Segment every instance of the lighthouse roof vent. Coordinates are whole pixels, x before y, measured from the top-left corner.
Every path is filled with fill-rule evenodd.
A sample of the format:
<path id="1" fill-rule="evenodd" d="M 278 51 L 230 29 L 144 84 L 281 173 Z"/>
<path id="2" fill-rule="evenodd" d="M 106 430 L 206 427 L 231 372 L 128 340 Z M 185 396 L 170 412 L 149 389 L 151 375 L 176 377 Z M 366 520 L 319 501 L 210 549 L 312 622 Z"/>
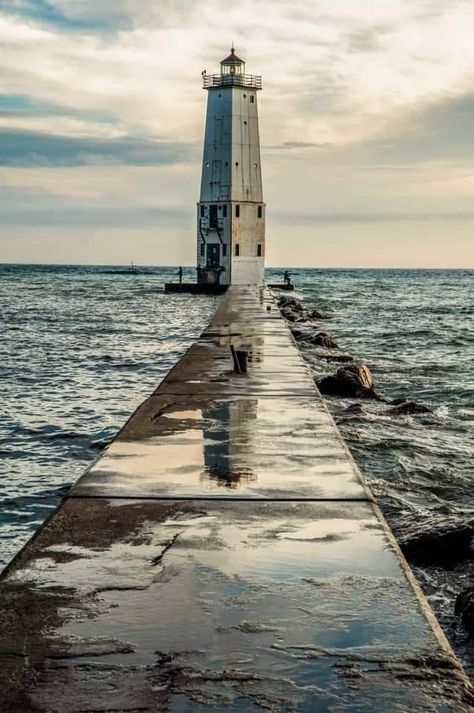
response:
<path id="1" fill-rule="evenodd" d="M 245 64 L 245 61 L 240 58 L 235 54 L 235 50 L 233 46 L 231 49 L 231 53 L 226 58 L 221 61 L 221 65 L 230 65 Z"/>

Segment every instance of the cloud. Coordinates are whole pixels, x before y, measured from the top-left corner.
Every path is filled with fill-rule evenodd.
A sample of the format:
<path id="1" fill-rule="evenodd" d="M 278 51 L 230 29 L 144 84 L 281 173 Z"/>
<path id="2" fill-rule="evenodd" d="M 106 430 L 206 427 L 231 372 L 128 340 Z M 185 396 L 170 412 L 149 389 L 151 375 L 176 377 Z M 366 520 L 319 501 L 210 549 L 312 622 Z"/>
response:
<path id="1" fill-rule="evenodd" d="M 146 166 L 158 166 L 197 160 L 197 147 L 191 144 L 150 140 L 132 137 L 122 137 L 111 139 L 80 138 L 5 129 L 0 129 L 0 165 L 24 167 L 39 166 L 82 166 L 94 164 L 108 164 Z"/>
<path id="2" fill-rule="evenodd" d="M 384 48 L 384 35 L 389 34 L 393 26 L 386 24 L 382 24 L 371 27 L 367 27 L 351 30 L 347 35 L 347 48 L 349 52 L 353 52 L 357 54 L 362 52 L 364 53 L 383 52 Z"/>
<path id="3" fill-rule="evenodd" d="M 55 102 L 38 99 L 31 96 L 18 94 L 0 94 L 0 117 L 11 117 L 15 119 L 15 124 L 24 117 L 37 117 L 66 116 L 86 119 L 92 122 L 101 122 L 109 124 L 116 124 L 117 119 L 111 112 L 103 111 L 99 109 L 91 110 L 75 108 L 67 105 Z"/>
<path id="4" fill-rule="evenodd" d="M 426 222 L 438 223 L 443 222 L 462 222 L 474 220 L 474 211 L 452 212 L 384 212 L 380 211 L 343 213 L 345 212 L 323 213 L 314 212 L 305 214 L 297 212 L 273 211 L 272 220 L 278 223 L 296 225 L 338 224 L 342 223 L 353 224 L 363 224 L 405 222 L 411 223 Z"/>
<path id="5" fill-rule="evenodd" d="M 266 148 L 271 149 L 282 150 L 305 149 L 314 149 L 312 148 L 320 149 L 329 147 L 332 144 L 328 143 L 306 142 L 302 141 L 298 141 L 286 141 L 280 144 L 266 147 Z"/>
<path id="6" fill-rule="evenodd" d="M 62 30 L 78 31 L 99 30 L 109 31 L 130 28 L 133 24 L 133 16 L 125 10 L 127 3 L 116 0 L 112 3 L 108 3 L 109 11 L 100 0 L 95 0 L 91 3 L 87 0 L 68 0 L 64 2 L 60 0 L 8 0 L 0 2 L 0 10 L 14 16 L 27 18 L 31 20 L 35 20 L 46 25 L 51 25 Z"/>
<path id="7" fill-rule="evenodd" d="M 458 96 L 450 96 L 423 106 L 417 111 L 415 110 L 384 136 L 361 142 L 348 149 L 345 159 L 350 158 L 390 165 L 405 164 L 414 165 L 428 161 L 451 160 L 474 161 L 474 133 L 472 127 L 474 112 L 474 91 Z"/>
<path id="8" fill-rule="evenodd" d="M 139 228 L 179 226 L 178 227 L 189 224 L 194 214 L 192 208 L 183 208 L 162 206 L 145 208 L 141 206 L 133 206 L 127 207 L 115 205 L 91 206 L 81 207 L 69 206 L 63 202 L 61 204 L 47 208 L 27 208 L 19 212 L 9 208 L 3 209 L 0 218 L 0 225 L 4 226 L 61 227 L 99 228 L 103 227 L 112 228 Z"/>
<path id="9" fill-rule="evenodd" d="M 136 222 L 150 228 L 150 240 L 160 235 L 167 239 L 166 221 L 182 221 L 180 230 L 193 232 L 192 217 L 198 186 L 206 95 L 201 89 L 200 70 L 216 71 L 233 38 L 239 54 L 248 60 L 247 72 L 263 74 L 264 90 L 258 97 L 270 249 L 272 236 L 281 229 L 295 237 L 310 235 L 313 220 L 321 233 L 344 230 L 360 242 L 382 222 L 385 233 L 412 230 L 425 240 L 428 217 L 455 230 L 470 220 L 474 170 L 472 116 L 474 109 L 474 16 L 470 0 L 392 0 L 385 2 L 342 0 L 245 0 L 225 6 L 218 0 L 159 0 L 0 0 L 0 163 L 4 168 L 0 181 L 11 182 L 8 225 L 13 229 L 17 207 L 17 226 L 28 220 L 32 235 L 37 225 L 83 226 L 85 234 L 93 225 L 114 226 Z M 180 216 L 168 212 L 177 202 L 183 206 Z M 55 197 L 34 195 L 43 186 Z M 263 18 L 257 27 L 249 18 Z"/>
<path id="10" fill-rule="evenodd" d="M 392 124 L 382 123 L 378 130 L 371 136 L 352 141 L 348 144 L 341 142 L 286 141 L 275 145 L 268 145 L 264 148 L 282 155 L 285 150 L 298 152 L 299 156 L 306 154 L 308 159 L 312 156 L 319 167 L 357 166 L 361 169 L 385 171 L 403 171 L 416 170 L 419 165 L 443 161 L 474 164 L 474 133 L 472 129 L 472 118 L 474 114 L 474 91 L 453 95 L 414 107 Z M 316 159 L 314 149 L 318 150 Z"/>
<path id="11" fill-rule="evenodd" d="M 136 26 L 159 20 L 165 24 L 179 22 L 197 12 L 194 1 L 188 0 L 161 0 L 158 4 L 148 0 L 0 0 L 0 10 L 11 16 L 33 20 L 61 31 L 108 34 L 130 30 Z"/>
<path id="12" fill-rule="evenodd" d="M 185 227 L 192 223 L 195 210 L 192 204 L 167 204 L 156 205 L 144 204 L 131 196 L 129 202 L 124 202 L 122 194 L 110 195 L 105 198 L 64 196 L 59 201 L 57 196 L 36 188 L 24 188 L 0 186 L 0 200 L 2 207 L 0 214 L 0 225 L 4 227 L 60 227 L 89 228 L 94 227 L 121 228 L 172 227 Z"/>
<path id="13" fill-rule="evenodd" d="M 177 131 L 188 140 L 196 140 L 202 127 L 203 100 L 198 75 L 205 66 L 209 72 L 227 50 L 227 41 L 223 39 L 223 18 L 242 55 L 249 60 L 248 72 L 262 72 L 264 80 L 265 130 L 274 137 L 265 143 L 303 142 L 344 144 L 366 139 L 416 106 L 442 98 L 453 91 L 464 91 L 474 69 L 474 53 L 471 40 L 474 20 L 467 4 L 453 2 L 443 14 L 419 15 L 434 6 L 430 3 L 399 0 L 385 4 L 361 0 L 355 8 L 353 0 L 336 0 L 329 13 L 327 3 L 301 0 L 297 3 L 258 0 L 259 15 L 266 18 L 256 34 L 247 19 L 255 13 L 255 2 L 247 0 L 223 9 L 218 0 L 205 0 L 197 5 L 186 0 L 151 3 L 146 0 L 63 0 L 37 1 L 0 4 L 5 13 L 0 24 L 4 91 L 20 93 L 79 109 L 100 109 L 111 112 L 122 123 L 156 133 Z M 37 25 L 46 5 L 61 15 L 101 23 L 111 29 L 120 26 L 122 16 L 128 18 L 122 30 L 104 39 L 101 33 L 75 33 L 49 24 L 40 32 Z M 17 15 L 6 14 L 6 8 L 16 8 Z"/>

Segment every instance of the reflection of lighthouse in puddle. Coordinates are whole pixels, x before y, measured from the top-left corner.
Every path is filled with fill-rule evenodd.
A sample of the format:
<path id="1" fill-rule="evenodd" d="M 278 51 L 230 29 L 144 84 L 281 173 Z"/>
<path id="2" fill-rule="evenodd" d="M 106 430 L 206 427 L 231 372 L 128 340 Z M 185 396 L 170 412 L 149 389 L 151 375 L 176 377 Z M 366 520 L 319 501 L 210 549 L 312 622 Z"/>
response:
<path id="1" fill-rule="evenodd" d="M 204 472 L 203 479 L 212 481 L 220 487 L 237 489 L 241 481 L 252 481 L 257 477 L 252 468 L 252 461 L 255 439 L 255 424 L 257 416 L 257 399 L 244 399 L 221 403 L 209 409 L 203 410 L 203 419 L 213 425 L 203 429 L 204 444 Z"/>

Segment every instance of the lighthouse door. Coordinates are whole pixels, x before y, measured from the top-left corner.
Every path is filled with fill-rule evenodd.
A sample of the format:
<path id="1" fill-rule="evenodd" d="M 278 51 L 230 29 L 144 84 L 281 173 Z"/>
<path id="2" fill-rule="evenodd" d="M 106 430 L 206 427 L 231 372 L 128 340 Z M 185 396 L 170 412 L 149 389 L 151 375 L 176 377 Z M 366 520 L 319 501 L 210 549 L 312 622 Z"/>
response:
<path id="1" fill-rule="evenodd" d="M 207 243 L 207 267 L 217 269 L 220 265 L 220 245 L 215 243 Z"/>

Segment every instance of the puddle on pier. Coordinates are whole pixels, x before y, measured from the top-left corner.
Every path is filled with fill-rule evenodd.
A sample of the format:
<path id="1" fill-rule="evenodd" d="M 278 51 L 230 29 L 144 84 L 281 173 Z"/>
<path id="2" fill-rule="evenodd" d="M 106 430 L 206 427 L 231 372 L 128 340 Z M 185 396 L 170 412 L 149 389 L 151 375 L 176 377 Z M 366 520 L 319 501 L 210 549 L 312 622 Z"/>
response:
<path id="1" fill-rule="evenodd" d="M 13 654 L 18 636 L 14 623 L 19 611 L 14 598 L 29 591 L 30 606 L 39 605 L 43 620 L 41 634 L 46 650 L 36 649 L 35 619 L 21 621 L 27 656 L 39 679 L 29 701 L 38 711 L 61 712 L 66 695 L 78 705 L 67 710 L 80 711 L 81 695 L 90 707 L 109 690 L 106 710 L 134 710 L 120 705 L 135 690 L 134 702 L 165 705 L 168 710 L 197 710 L 205 704 L 218 711 L 264 709 L 312 711 L 317 702 L 318 710 L 376 710 L 381 701 L 413 702 L 422 707 L 427 701 L 423 685 L 410 688 L 406 659 L 420 660 L 439 648 L 368 503 L 326 504 L 301 503 L 123 502 L 69 499 L 56 517 L 55 527 L 41 533 L 32 553 L 7 578 L 12 595 L 1 605 L 10 625 L 4 627 L 2 650 Z M 85 534 L 82 547 L 71 546 L 71 533 L 77 528 Z M 104 527 L 100 533 L 93 525 L 99 516 Z M 438 694 L 443 689 L 442 676 L 436 683 Z M 11 677 L 14 666 L 10 657 L 7 669 Z M 391 671 L 403 668 L 406 678 Z M 46 636 L 45 622 L 54 622 Z"/>
<path id="2" fill-rule="evenodd" d="M 113 443 L 98 462 L 79 482 L 73 490 L 73 495 L 207 497 L 239 497 L 368 499 L 357 471 L 345 448 L 328 412 L 316 403 L 297 399 L 234 398 L 210 401 L 197 398 L 154 396 L 145 403 L 127 426 L 122 436 Z"/>

